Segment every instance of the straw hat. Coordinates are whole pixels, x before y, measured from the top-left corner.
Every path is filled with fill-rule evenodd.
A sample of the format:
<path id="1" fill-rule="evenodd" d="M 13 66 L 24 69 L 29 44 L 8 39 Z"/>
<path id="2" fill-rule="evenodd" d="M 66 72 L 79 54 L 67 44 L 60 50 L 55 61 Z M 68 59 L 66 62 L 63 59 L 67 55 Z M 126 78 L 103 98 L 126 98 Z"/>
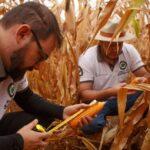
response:
<path id="1" fill-rule="evenodd" d="M 106 24 L 100 31 L 95 38 L 96 40 L 105 41 L 111 41 L 113 35 L 115 31 L 115 30 L 117 27 L 121 19 L 119 18 L 121 17 L 116 16 L 118 17 L 116 17 L 113 19 L 107 22 Z M 116 37 L 113 41 L 114 42 L 121 42 L 133 39 L 136 37 L 134 35 L 128 32 L 122 31 L 119 36 L 120 37 Z"/>

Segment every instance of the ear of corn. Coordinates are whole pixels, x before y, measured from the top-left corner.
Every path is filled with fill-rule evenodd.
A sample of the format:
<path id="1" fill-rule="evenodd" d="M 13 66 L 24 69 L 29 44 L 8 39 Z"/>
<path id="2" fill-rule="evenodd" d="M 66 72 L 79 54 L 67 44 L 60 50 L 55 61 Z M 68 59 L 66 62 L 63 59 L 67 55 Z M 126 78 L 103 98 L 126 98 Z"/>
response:
<path id="1" fill-rule="evenodd" d="M 69 123 L 72 128 L 76 128 L 78 124 L 82 118 L 87 116 L 94 117 L 97 113 L 101 111 L 104 106 L 105 102 L 96 102 L 98 103 L 94 104 L 88 108 L 84 110 L 84 111 L 71 121 L 69 122 L 71 123 Z"/>

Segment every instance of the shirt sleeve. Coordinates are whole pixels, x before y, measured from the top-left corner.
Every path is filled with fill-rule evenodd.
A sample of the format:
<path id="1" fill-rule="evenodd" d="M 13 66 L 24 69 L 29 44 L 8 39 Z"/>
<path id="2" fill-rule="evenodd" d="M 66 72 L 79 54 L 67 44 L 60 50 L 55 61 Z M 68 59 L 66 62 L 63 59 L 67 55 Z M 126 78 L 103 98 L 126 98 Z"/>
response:
<path id="1" fill-rule="evenodd" d="M 24 75 L 22 79 L 16 82 L 15 83 L 16 91 L 19 92 L 25 90 L 28 86 L 28 81 L 26 75 Z"/>
<path id="2" fill-rule="evenodd" d="M 79 64 L 79 70 L 80 82 L 93 81 L 94 79 L 94 74 L 92 66 L 92 62 L 90 61 L 89 57 L 87 57 L 83 55 L 81 55 L 79 59 L 78 66 Z"/>
<path id="3" fill-rule="evenodd" d="M 57 119 L 55 118 L 62 119 L 63 119 L 63 116 L 64 106 L 57 105 L 49 102 L 43 98 L 32 92 L 32 91 L 29 87 L 24 90 L 20 92 L 17 92 L 17 93 L 14 98 L 14 99 L 19 106 L 25 111 L 32 114 L 46 116 L 50 116 L 52 118 Z"/>
<path id="4" fill-rule="evenodd" d="M 0 149 L 3 150 L 23 150 L 24 141 L 23 140 L 22 136 L 19 134 L 11 134 L 13 135 L 0 136 Z"/>
<path id="5" fill-rule="evenodd" d="M 128 50 L 130 57 L 130 68 L 132 72 L 133 72 L 142 67 L 143 65 L 144 67 L 144 64 L 140 55 L 134 46 L 130 45 L 129 48 L 129 52 Z"/>

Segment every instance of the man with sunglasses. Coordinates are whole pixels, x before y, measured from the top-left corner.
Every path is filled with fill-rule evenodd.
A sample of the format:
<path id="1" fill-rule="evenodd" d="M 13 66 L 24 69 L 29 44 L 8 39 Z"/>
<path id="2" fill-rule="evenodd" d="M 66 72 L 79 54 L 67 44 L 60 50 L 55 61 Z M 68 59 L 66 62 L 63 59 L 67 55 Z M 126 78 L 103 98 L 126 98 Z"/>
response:
<path id="1" fill-rule="evenodd" d="M 46 59 L 55 48 L 61 46 L 62 38 L 58 24 L 56 19 L 52 12 L 46 7 L 38 3 L 32 2 L 28 2 L 14 8 L 10 11 L 6 13 L 0 21 L 0 120 L 0 150 L 12 150 L 31 149 L 29 150 L 45 147 L 47 144 L 46 139 L 50 136 L 46 133 L 40 133 L 33 130 L 38 121 L 36 120 L 38 119 L 40 124 L 46 127 L 56 118 L 61 119 L 65 119 L 79 110 L 79 109 L 89 107 L 85 104 L 79 104 L 66 107 L 61 106 L 50 103 L 39 96 L 33 93 L 28 86 L 28 82 L 24 73 L 28 70 L 32 70 L 37 64 Z M 8 113 L 4 114 L 11 99 L 14 99 L 19 106 L 24 110 L 20 112 Z M 83 118 L 79 124 L 81 126 L 88 123 L 92 119 L 89 117 Z"/>
<path id="2" fill-rule="evenodd" d="M 84 133 L 89 134 L 93 134 L 101 130 L 105 126 L 106 122 L 106 116 L 117 115 L 118 111 L 117 104 L 117 99 L 116 97 L 119 90 L 122 86 L 125 86 L 128 79 L 132 72 L 138 78 L 139 82 L 146 82 L 149 75 L 144 66 L 144 64 L 137 50 L 130 44 L 124 43 L 124 41 L 130 40 L 134 38 L 132 34 L 124 31 L 120 33 L 119 37 L 115 38 L 110 44 L 113 34 L 119 23 L 120 19 L 116 15 L 112 20 L 108 21 L 108 23 L 101 29 L 100 33 L 96 36 L 96 40 L 98 40 L 99 44 L 90 48 L 84 53 L 81 56 L 79 60 L 80 82 L 79 93 L 83 101 L 87 103 L 94 99 L 101 101 L 106 101 L 105 105 L 102 111 L 98 114 L 96 118 L 94 118 L 90 124 L 83 127 Z M 136 92 L 130 91 L 127 98 L 126 111 L 133 105 L 136 100 L 141 94 L 143 92 Z"/>

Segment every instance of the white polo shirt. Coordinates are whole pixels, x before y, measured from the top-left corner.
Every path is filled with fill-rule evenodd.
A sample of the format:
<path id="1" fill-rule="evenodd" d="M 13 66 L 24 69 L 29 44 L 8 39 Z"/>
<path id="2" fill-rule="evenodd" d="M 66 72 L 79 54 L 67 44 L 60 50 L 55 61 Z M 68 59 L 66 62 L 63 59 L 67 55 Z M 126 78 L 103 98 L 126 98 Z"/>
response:
<path id="1" fill-rule="evenodd" d="M 26 76 L 23 77 L 20 81 L 14 82 L 12 78 L 11 77 L 6 75 L 6 73 L 4 69 L 3 63 L 2 62 L 0 58 L 0 119 L 1 119 L 5 112 L 7 108 L 7 107 L 12 99 L 15 97 L 16 92 L 22 91 L 23 90 L 28 87 L 28 82 Z"/>
<path id="2" fill-rule="evenodd" d="M 119 56 L 118 62 L 115 65 L 113 69 L 114 70 L 111 70 L 109 64 L 104 61 L 103 60 L 100 55 L 100 50 L 99 52 L 98 46 L 95 46 L 90 48 L 84 53 L 80 56 L 79 61 L 79 66 L 80 82 L 85 82 L 92 81 L 93 83 L 93 89 L 98 90 L 109 88 L 114 86 L 118 84 L 118 83 L 125 82 L 129 76 L 129 72 L 133 72 L 143 66 L 144 66 L 144 64 L 139 54 L 135 48 L 130 44 L 123 43 L 122 52 Z"/>

